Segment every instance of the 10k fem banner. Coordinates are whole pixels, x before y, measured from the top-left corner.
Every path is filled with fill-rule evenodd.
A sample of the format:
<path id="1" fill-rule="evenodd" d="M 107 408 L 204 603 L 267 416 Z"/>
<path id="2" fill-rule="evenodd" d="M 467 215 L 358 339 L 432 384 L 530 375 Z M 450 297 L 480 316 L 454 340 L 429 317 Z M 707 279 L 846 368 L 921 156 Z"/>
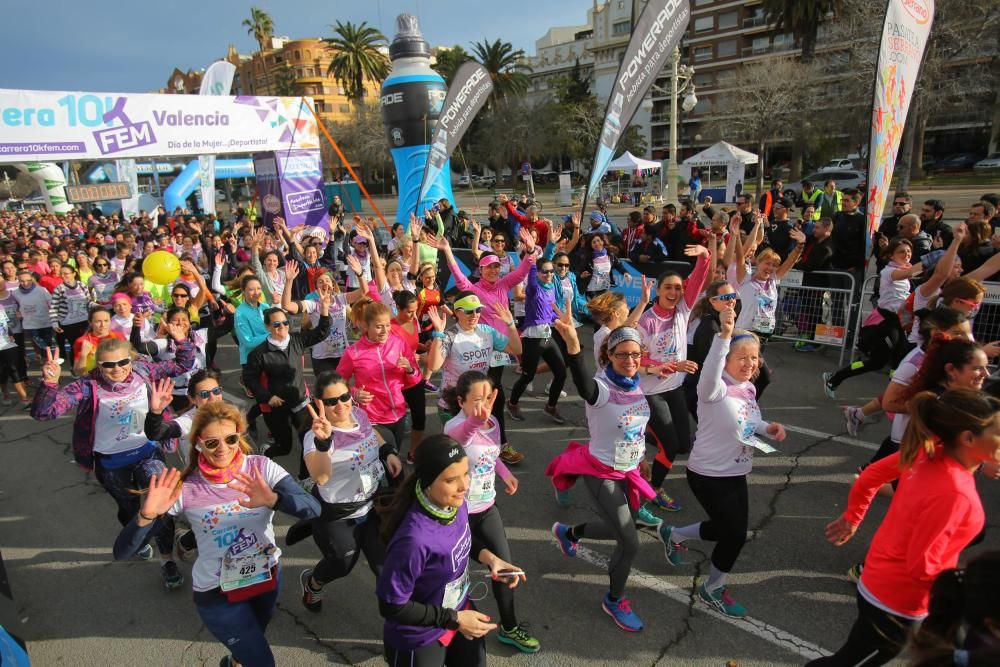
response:
<path id="1" fill-rule="evenodd" d="M 13 162 L 95 159 L 255 152 L 259 151 L 318 148 L 317 128 L 313 116 L 300 98 L 195 95 L 58 92 L 0 89 L 0 161 Z"/>

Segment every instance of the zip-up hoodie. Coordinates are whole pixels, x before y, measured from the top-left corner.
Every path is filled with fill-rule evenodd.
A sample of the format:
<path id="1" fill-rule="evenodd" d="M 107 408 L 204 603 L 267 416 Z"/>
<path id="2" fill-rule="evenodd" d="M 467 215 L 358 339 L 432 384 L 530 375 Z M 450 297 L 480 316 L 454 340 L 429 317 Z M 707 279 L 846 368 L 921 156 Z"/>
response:
<path id="1" fill-rule="evenodd" d="M 338 365 L 337 372 L 347 379 L 354 378 L 354 385 L 374 395 L 373 400 L 363 407 L 373 424 L 393 424 L 406 414 L 406 403 L 401 391 L 415 385 L 421 381 L 421 374 L 413 350 L 396 334 L 390 333 L 385 343 L 378 345 L 363 335 L 358 342 L 348 347 Z M 400 357 L 405 357 L 411 366 L 409 371 L 402 369 L 395 364 Z"/>

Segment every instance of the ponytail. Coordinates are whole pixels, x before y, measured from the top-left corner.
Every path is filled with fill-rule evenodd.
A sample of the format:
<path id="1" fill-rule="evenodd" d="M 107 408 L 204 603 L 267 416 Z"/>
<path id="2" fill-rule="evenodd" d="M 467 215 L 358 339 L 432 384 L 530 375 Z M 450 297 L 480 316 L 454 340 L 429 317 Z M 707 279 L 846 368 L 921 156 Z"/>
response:
<path id="1" fill-rule="evenodd" d="M 946 391 L 939 396 L 932 391 L 924 391 L 912 397 L 909 402 L 909 420 L 900 445 L 900 462 L 903 467 L 911 467 L 921 451 L 932 457 L 939 441 L 947 451 L 953 450 L 958 446 L 957 438 L 967 430 L 978 436 L 982 434 L 995 420 L 1000 409 L 1000 400 L 971 389 L 955 389 Z"/>

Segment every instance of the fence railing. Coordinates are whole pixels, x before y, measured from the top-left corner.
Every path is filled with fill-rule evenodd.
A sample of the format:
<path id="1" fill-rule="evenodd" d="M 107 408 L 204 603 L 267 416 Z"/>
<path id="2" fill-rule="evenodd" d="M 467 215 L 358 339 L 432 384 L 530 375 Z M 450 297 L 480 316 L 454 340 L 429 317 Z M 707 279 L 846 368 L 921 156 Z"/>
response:
<path id="1" fill-rule="evenodd" d="M 855 296 L 856 281 L 852 274 L 839 271 L 813 271 L 808 273 L 792 270 L 783 278 L 779 287 L 776 322 L 772 340 L 782 340 L 799 343 L 840 348 L 838 365 L 843 365 L 848 346 L 852 339 L 850 335 L 858 308 Z"/>

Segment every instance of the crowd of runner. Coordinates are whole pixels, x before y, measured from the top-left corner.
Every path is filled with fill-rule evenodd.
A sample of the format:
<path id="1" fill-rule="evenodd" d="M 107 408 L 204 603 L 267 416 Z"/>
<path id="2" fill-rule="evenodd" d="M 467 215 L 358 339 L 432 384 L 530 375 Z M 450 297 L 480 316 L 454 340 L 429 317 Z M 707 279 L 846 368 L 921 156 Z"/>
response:
<path id="1" fill-rule="evenodd" d="M 783 425 L 765 419 L 757 402 L 772 379 L 763 355 L 789 305 L 780 303 L 778 286 L 791 269 L 839 268 L 862 278 L 866 261 L 858 192 L 803 189 L 803 201 L 788 201 L 778 184 L 758 205 L 742 194 L 734 212 L 689 204 L 632 212 L 620 229 L 601 205 L 592 214 L 547 220 L 534 205 L 498 199 L 480 222 L 446 202 L 382 236 L 377 222 L 331 208 L 329 235 L 303 235 L 279 218 L 266 226 L 241 209 L 230 220 L 157 211 L 127 220 L 93 211 L 65 215 L 0 213 L 0 381 L 4 406 L 18 400 L 38 421 L 73 415 L 72 455 L 114 499 L 122 529 L 114 543 L 115 558 L 159 559 L 163 587 L 178 590 L 190 576 L 198 617 L 227 651 L 220 665 L 274 665 L 266 634 L 283 576 L 273 519 L 275 509 L 298 518 L 284 538 L 288 545 L 312 537 L 317 564 L 298 573 L 302 606 L 319 614 L 327 587 L 350 574 L 362 554 L 374 575 L 388 665 L 485 665 L 487 635 L 530 654 L 542 647 L 515 609 L 515 588 L 526 580 L 506 536 L 496 493 L 517 494 L 516 466 L 525 458 L 506 427 L 532 418 L 565 425 L 559 404 L 572 391 L 584 401 L 589 439 L 569 444 L 546 468 L 560 508 L 577 493 L 594 507 L 593 521 L 551 526 L 563 555 L 574 558 L 582 539 L 614 542 L 601 609 L 626 633 L 645 628 L 626 591 L 641 529 L 657 535 L 669 567 L 684 566 L 687 541 L 713 542 L 709 571 L 696 590 L 697 599 L 727 617 L 748 615 L 728 584 L 746 540 L 753 455 L 786 438 Z M 995 588 L 1000 556 L 988 553 L 957 569 L 962 549 L 983 539 L 985 517 L 973 475 L 1000 478 L 1000 402 L 987 377 L 1000 343 L 975 338 L 985 279 L 1000 271 L 1000 253 L 963 267 L 996 210 L 987 197 L 976 205 L 986 220 L 940 227 L 926 245 L 904 192 L 893 199 L 907 204 L 873 242 L 879 274 L 875 308 L 857 337 L 863 360 L 822 378 L 830 398 L 846 379 L 889 366 L 895 370 L 882 395 L 865 405 L 842 408 L 852 436 L 884 412 L 892 417 L 891 433 L 871 460 L 859 468 L 843 514 L 827 526 L 827 538 L 838 546 L 853 536 L 877 492 L 893 498 L 864 560 L 847 574 L 857 582 L 858 617 L 841 648 L 815 665 L 884 665 L 909 646 L 915 664 L 997 664 Z M 226 402 L 216 357 L 220 339 L 236 341 L 249 411 Z M 663 520 L 682 510 L 665 485 L 677 457 L 686 457 L 686 482 L 699 505 L 687 523 Z M 469 559 L 488 568 L 499 619 L 476 611 Z M 166 286 L 143 277 L 144 260 L 158 249 L 178 256 L 181 275 Z M 537 385 L 546 402 L 539 413 L 523 413 L 520 400 Z M 291 453 L 299 462 L 292 475 L 274 461 Z M 428 403 L 436 410 L 441 429 L 427 427 Z M 652 280 L 622 263 L 654 269 Z M 592 326 L 593 355 L 582 350 Z"/>

